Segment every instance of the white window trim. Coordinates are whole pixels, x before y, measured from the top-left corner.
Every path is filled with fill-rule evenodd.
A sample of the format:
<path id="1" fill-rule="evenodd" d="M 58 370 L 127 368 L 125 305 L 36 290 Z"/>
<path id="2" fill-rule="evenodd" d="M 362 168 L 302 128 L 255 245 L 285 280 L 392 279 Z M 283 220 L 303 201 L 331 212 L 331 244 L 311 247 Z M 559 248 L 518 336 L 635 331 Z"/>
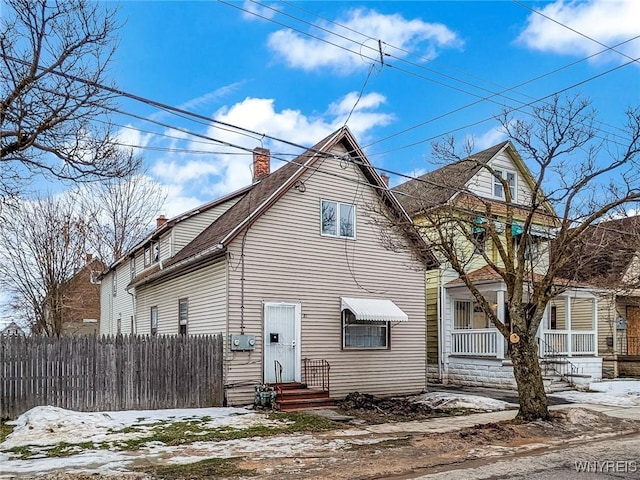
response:
<path id="1" fill-rule="evenodd" d="M 355 240 L 357 235 L 357 220 L 356 222 L 357 214 L 357 208 L 355 204 L 348 203 L 325 199 L 320 199 L 320 235 L 324 237 L 346 239 L 351 240 Z M 323 232 L 323 212 L 322 208 L 323 202 L 328 202 L 335 203 L 337 208 L 336 229 L 336 233 L 335 235 Z M 340 213 L 340 206 L 343 205 L 351 207 L 353 212 L 353 236 L 348 236 L 340 235 L 340 227 L 339 223 Z"/>
<path id="2" fill-rule="evenodd" d="M 346 328 L 349 325 L 346 320 L 348 310 L 342 310 L 341 315 L 342 337 L 342 350 L 391 350 L 391 326 L 389 321 L 372 322 L 366 321 L 356 321 L 350 325 L 365 326 L 381 326 L 385 328 L 385 346 L 379 346 L 370 347 L 364 346 L 350 346 L 346 345 Z"/>
<path id="3" fill-rule="evenodd" d="M 158 331 L 159 316 L 158 311 L 158 307 L 156 306 L 151 306 L 150 309 L 150 334 L 153 335 L 157 335 Z M 154 311 L 155 313 L 155 332 L 153 331 L 154 325 Z"/>
<path id="4" fill-rule="evenodd" d="M 517 172 L 508 169 L 498 168 L 494 168 L 494 171 L 502 176 L 502 179 L 506 180 L 508 172 L 514 175 L 514 179 L 513 192 L 511 201 L 516 203 L 518 195 L 518 177 Z M 504 190 L 504 185 L 493 175 L 491 175 L 492 179 L 492 196 L 500 199 L 505 200 L 506 196 Z M 496 186 L 500 186 L 502 193 L 501 195 L 496 195 Z"/>
<path id="5" fill-rule="evenodd" d="M 180 330 L 182 325 L 184 325 L 184 329 L 185 331 L 184 335 L 188 335 L 189 325 L 189 300 L 187 296 L 182 298 L 178 299 L 178 332 L 180 335 Z M 181 313 L 181 309 L 182 305 L 186 305 L 186 317 L 184 323 L 182 323 Z"/>

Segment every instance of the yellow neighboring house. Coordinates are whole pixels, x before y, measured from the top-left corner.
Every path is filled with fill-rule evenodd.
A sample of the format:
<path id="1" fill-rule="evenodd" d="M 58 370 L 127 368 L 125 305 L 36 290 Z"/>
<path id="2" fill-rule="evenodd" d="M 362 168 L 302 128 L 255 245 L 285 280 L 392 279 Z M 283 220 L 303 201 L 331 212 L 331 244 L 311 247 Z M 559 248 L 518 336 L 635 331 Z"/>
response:
<path id="1" fill-rule="evenodd" d="M 504 230 L 511 229 L 508 237 L 515 247 L 520 242 L 526 242 L 524 259 L 528 264 L 528 275 L 534 276 L 545 273 L 549 260 L 549 246 L 558 220 L 552 207 L 545 199 L 533 199 L 536 181 L 510 142 L 504 142 L 393 188 L 397 198 L 431 244 L 439 243 L 447 249 L 447 238 L 435 233 L 434 222 L 443 221 L 437 230 L 441 232 L 451 225 L 450 246 L 456 250 L 469 277 L 495 310 L 500 321 L 508 326 L 510 322 L 505 304 L 506 284 L 488 263 L 501 264 L 495 239 L 500 237 L 503 249 L 507 236 Z M 441 268 L 427 272 L 427 378 L 434 382 L 501 387 L 516 387 L 504 337 L 487 317 L 454 269 L 441 258 Z M 541 361 L 545 376 L 560 382 L 584 383 L 602 378 L 602 361 L 598 356 L 597 332 L 598 300 L 591 289 L 563 284 L 563 292 L 549 304 L 538 332 Z M 528 229 L 522 227 L 533 202 L 539 205 Z M 512 208 L 507 208 L 508 196 L 511 201 Z M 492 170 L 504 180 L 499 182 Z"/>

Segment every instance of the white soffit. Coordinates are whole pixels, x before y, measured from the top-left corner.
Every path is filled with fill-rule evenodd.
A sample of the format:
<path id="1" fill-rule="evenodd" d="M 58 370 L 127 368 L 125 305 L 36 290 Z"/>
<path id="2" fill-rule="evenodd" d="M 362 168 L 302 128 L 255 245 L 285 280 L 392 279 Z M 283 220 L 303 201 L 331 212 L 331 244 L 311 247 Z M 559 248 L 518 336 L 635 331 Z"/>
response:
<path id="1" fill-rule="evenodd" d="M 341 297 L 342 310 L 348 309 L 354 314 L 357 320 L 362 321 L 377 321 L 404 322 L 408 321 L 408 316 L 395 304 L 391 300 L 385 299 L 355 298 L 349 297 Z"/>

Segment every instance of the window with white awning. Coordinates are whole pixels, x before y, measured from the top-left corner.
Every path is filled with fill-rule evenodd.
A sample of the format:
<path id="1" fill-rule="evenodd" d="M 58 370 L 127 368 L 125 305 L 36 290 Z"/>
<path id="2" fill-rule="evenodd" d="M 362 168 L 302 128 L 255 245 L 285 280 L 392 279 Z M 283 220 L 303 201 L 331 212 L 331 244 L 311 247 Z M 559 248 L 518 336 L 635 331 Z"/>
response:
<path id="1" fill-rule="evenodd" d="M 407 322 L 409 317 L 391 300 L 385 299 L 342 297 L 341 302 L 343 338 L 342 349 L 390 349 L 390 328 L 392 323 Z"/>

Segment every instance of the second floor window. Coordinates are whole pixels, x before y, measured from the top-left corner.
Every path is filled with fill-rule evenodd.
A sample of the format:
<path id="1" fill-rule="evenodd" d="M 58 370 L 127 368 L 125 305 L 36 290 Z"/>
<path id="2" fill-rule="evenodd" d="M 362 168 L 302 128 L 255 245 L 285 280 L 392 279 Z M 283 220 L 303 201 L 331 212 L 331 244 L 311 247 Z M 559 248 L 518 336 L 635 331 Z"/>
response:
<path id="1" fill-rule="evenodd" d="M 512 201 L 516 202 L 516 175 L 514 172 L 499 170 L 495 170 L 496 174 L 506 181 L 509 187 L 511 198 Z M 504 186 L 500 179 L 494 176 L 493 179 L 494 184 L 493 188 L 493 192 L 494 196 L 498 198 L 505 199 Z"/>
<path id="2" fill-rule="evenodd" d="M 159 243 L 154 241 L 145 247 L 144 252 L 144 261 L 145 267 L 157 262 L 159 259 Z"/>
<path id="3" fill-rule="evenodd" d="M 136 272 L 135 260 L 135 256 L 132 256 L 130 259 L 130 278 L 132 281 L 135 276 Z"/>
<path id="4" fill-rule="evenodd" d="M 150 312 L 150 331 L 151 335 L 156 335 L 158 331 L 158 307 L 156 306 L 152 306 Z"/>
<path id="5" fill-rule="evenodd" d="M 355 238 L 355 206 L 351 204 L 322 200 L 321 203 L 321 234 L 325 236 L 330 236 L 346 238 Z"/>
<path id="6" fill-rule="evenodd" d="M 179 300 L 179 335 L 187 335 L 188 313 L 188 299 L 184 298 Z"/>

